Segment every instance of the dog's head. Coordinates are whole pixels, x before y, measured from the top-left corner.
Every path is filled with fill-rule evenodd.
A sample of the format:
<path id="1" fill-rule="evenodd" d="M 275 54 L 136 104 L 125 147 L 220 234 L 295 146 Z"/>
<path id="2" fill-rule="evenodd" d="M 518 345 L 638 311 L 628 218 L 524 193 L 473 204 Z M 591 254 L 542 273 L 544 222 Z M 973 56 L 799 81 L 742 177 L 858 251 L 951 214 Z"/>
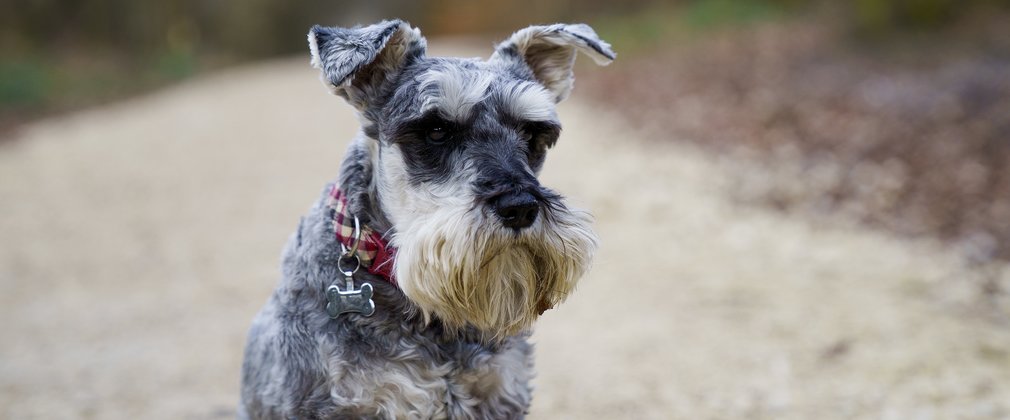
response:
<path id="1" fill-rule="evenodd" d="M 600 64 L 608 64 L 616 55 L 587 25 L 533 26 L 519 31 L 498 46 L 489 60 L 426 57 L 426 43 L 419 31 L 400 21 L 390 21 L 354 29 L 315 27 L 308 33 L 313 65 L 321 69 L 323 82 L 359 110 L 371 173 L 371 194 L 390 224 L 391 244 L 396 247 L 395 276 L 405 295 L 427 314 L 437 316 L 445 325 L 456 328 L 471 325 L 491 337 L 502 337 L 528 328 L 540 313 L 565 299 L 589 265 L 597 244 L 586 212 L 568 208 L 558 194 L 542 186 L 537 179 L 548 149 L 557 141 L 561 129 L 554 106 L 569 95 L 573 82 L 572 70 L 577 50 L 587 54 Z"/>

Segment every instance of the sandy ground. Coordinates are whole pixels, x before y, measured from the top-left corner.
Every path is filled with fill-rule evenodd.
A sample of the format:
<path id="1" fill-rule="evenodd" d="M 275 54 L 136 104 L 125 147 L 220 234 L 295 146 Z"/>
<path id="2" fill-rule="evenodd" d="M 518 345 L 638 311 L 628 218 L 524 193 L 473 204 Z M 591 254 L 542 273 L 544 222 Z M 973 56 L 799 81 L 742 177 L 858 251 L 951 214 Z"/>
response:
<path id="1" fill-rule="evenodd" d="M 737 166 L 674 144 L 641 138 L 602 111 L 578 102 L 578 96 L 561 108 L 566 133 L 549 158 L 543 179 L 595 213 L 603 245 L 594 269 L 569 302 L 544 316 L 536 331 L 538 374 L 532 418 L 949 419 L 1010 418 L 1010 329 L 981 315 L 970 287 L 972 272 L 938 246 L 902 240 L 838 222 L 830 225 L 741 205 L 726 195 L 726 174 Z M 323 184 L 334 177 L 344 147 L 357 125 L 349 107 L 325 93 L 305 58 L 228 71 L 115 105 L 38 122 L 0 150 L 0 418 L 204 419 L 232 417 L 237 399 L 239 365 L 246 327 L 277 281 L 278 251 Z"/>

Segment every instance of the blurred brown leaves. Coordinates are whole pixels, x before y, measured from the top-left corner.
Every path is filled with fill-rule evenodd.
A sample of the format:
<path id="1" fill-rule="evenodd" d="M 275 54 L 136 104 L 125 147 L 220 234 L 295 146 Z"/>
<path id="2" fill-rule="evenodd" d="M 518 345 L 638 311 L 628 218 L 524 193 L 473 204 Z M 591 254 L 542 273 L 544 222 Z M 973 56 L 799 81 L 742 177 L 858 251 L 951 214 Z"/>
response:
<path id="1" fill-rule="evenodd" d="M 956 242 L 975 260 L 1010 259 L 1010 46 L 1009 17 L 989 17 L 971 20 L 943 32 L 920 37 L 911 35 L 873 44 L 851 42 L 846 28 L 821 21 L 798 23 L 770 23 L 751 28 L 719 32 L 697 43 L 661 47 L 585 79 L 595 99 L 623 112 L 632 121 L 655 132 L 658 138 L 694 142 L 716 151 L 749 156 L 763 162 L 765 176 L 740 181 L 742 194 L 780 208 L 848 213 L 865 222 L 907 234 L 925 234 Z"/>

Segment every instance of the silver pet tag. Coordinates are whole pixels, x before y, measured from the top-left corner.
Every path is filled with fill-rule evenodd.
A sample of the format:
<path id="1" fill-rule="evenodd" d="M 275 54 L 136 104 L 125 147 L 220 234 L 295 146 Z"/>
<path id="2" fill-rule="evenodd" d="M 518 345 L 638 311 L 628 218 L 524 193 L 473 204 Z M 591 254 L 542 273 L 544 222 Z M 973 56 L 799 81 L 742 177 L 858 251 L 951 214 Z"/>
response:
<path id="1" fill-rule="evenodd" d="M 375 310 L 375 305 L 371 298 L 373 293 L 372 285 L 368 283 L 364 283 L 360 289 L 354 289 L 353 284 L 348 277 L 349 286 L 347 291 L 342 291 L 334 284 L 330 285 L 326 291 L 326 295 L 328 302 L 326 308 L 330 318 L 335 318 L 344 313 L 360 313 L 365 316 L 369 316 L 373 314 Z"/>
<path id="2" fill-rule="evenodd" d="M 372 284 L 364 283 L 360 289 L 354 289 L 353 276 L 362 265 L 357 254 L 361 233 L 358 217 L 354 217 L 354 241 L 350 249 L 346 248 L 341 242 L 342 255 L 337 261 L 337 267 L 345 278 L 345 291 L 340 290 L 335 281 L 326 290 L 327 303 L 326 308 L 330 318 L 334 319 L 344 313 L 360 313 L 365 316 L 371 316 L 375 310 L 375 305 L 372 300 L 373 292 Z M 354 260 L 354 269 L 346 269 L 340 264 L 346 260 Z"/>

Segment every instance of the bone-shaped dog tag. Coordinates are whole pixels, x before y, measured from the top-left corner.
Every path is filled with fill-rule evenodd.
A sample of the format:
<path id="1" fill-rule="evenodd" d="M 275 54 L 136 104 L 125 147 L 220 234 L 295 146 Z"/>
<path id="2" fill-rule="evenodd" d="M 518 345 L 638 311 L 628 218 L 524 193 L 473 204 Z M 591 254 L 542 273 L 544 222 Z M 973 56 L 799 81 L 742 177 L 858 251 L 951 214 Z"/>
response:
<path id="1" fill-rule="evenodd" d="M 371 284 L 365 282 L 360 289 L 354 289 L 352 284 L 347 291 L 342 291 L 334 284 L 330 285 L 326 290 L 327 304 L 326 309 L 331 319 L 334 319 L 344 313 L 360 313 L 365 316 L 369 316 L 374 313 L 375 307 L 372 297 L 373 291 Z"/>

